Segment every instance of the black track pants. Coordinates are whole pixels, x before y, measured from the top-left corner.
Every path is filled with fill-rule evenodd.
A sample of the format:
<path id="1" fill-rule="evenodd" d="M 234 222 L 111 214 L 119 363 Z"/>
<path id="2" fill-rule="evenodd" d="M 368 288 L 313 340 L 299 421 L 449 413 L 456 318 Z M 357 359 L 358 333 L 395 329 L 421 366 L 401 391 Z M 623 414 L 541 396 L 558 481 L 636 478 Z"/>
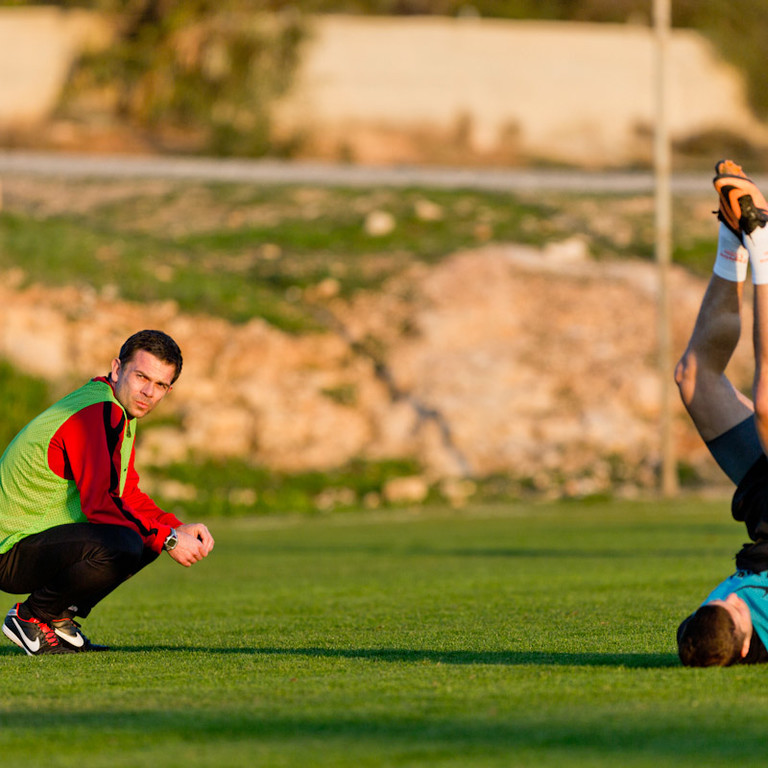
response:
<path id="1" fill-rule="evenodd" d="M 145 547 L 142 539 L 136 532 L 124 526 L 103 524 L 74 523 L 57 526 L 25 538 L 0 557 L 0 590 L 14 594 L 31 593 L 25 604 L 34 617 L 49 622 L 63 616 L 87 616 L 92 607 L 132 575 L 156 559 L 157 553 Z"/>

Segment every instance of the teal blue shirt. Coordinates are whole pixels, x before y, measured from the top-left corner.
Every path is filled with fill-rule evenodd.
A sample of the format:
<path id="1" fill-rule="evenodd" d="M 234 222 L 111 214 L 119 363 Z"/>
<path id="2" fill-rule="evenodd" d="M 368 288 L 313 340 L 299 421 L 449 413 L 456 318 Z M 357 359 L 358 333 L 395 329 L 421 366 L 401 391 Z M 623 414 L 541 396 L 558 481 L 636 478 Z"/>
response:
<path id="1" fill-rule="evenodd" d="M 768 648 L 768 570 L 757 573 L 749 571 L 738 571 L 718 585 L 709 595 L 704 602 L 705 604 L 715 600 L 725 600 L 730 594 L 735 593 L 746 603 L 749 608 L 754 629 L 765 647 Z"/>

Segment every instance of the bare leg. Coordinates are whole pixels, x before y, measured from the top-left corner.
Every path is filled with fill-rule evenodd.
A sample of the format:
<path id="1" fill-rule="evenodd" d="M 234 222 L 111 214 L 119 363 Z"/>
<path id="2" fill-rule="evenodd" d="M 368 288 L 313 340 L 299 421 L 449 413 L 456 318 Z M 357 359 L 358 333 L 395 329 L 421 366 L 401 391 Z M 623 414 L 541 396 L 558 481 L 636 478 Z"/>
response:
<path id="1" fill-rule="evenodd" d="M 725 370 L 738 342 L 741 329 L 740 313 L 743 288 L 743 283 L 723 279 L 713 274 L 706 291 L 690 341 L 675 371 L 675 378 L 683 402 L 703 440 L 707 442 L 723 434 L 752 415 L 754 408 L 750 400 L 736 389 L 725 375 Z M 766 377 L 764 382 L 766 403 L 766 435 L 768 439 L 768 293 L 765 298 L 765 316 Z"/>
<path id="2" fill-rule="evenodd" d="M 754 328 L 755 372 L 754 387 L 755 409 L 755 423 L 764 453 L 768 444 L 768 284 L 755 284 L 754 309 L 755 315 Z"/>

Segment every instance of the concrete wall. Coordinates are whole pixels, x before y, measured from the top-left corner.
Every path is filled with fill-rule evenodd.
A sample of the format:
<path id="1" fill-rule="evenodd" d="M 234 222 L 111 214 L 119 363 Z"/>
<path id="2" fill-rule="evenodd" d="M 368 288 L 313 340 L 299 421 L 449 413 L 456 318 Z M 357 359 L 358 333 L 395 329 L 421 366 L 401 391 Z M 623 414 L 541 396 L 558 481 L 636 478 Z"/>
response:
<path id="1" fill-rule="evenodd" d="M 321 156 L 347 155 L 364 162 L 393 162 L 480 157 L 535 157 L 579 163 L 624 163 L 647 158 L 654 115 L 654 41 L 651 29 L 642 26 L 574 24 L 424 17 L 390 18 L 328 16 L 315 18 L 296 87 L 278 109 L 279 124 L 285 132 L 302 131 L 312 151 Z M 0 130 L 38 124 L 48 118 L 76 54 L 86 46 L 108 42 L 110 30 L 103 20 L 86 14 L 43 8 L 0 8 Z M 768 132 L 748 110 L 741 75 L 718 59 L 705 39 L 693 32 L 675 31 L 670 44 L 670 124 L 676 138 L 713 130 L 727 130 L 762 145 Z"/>

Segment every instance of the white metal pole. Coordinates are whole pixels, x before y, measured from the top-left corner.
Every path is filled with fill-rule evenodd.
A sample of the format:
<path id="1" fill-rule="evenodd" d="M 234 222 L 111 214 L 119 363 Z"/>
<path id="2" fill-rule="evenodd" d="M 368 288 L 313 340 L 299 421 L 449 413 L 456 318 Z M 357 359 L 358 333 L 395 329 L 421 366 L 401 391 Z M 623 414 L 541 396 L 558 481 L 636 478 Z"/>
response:
<path id="1" fill-rule="evenodd" d="M 661 494 L 666 497 L 674 496 L 678 491 L 677 472 L 672 435 L 672 376 L 669 287 L 669 270 L 671 258 L 671 242 L 672 214 L 670 178 L 671 170 L 671 159 L 667 104 L 669 75 L 668 70 L 668 54 L 671 20 L 671 0 L 653 0 L 656 59 L 655 85 L 656 109 L 654 138 L 656 259 L 658 266 L 658 369 L 661 380 L 660 436 L 661 450 Z"/>

